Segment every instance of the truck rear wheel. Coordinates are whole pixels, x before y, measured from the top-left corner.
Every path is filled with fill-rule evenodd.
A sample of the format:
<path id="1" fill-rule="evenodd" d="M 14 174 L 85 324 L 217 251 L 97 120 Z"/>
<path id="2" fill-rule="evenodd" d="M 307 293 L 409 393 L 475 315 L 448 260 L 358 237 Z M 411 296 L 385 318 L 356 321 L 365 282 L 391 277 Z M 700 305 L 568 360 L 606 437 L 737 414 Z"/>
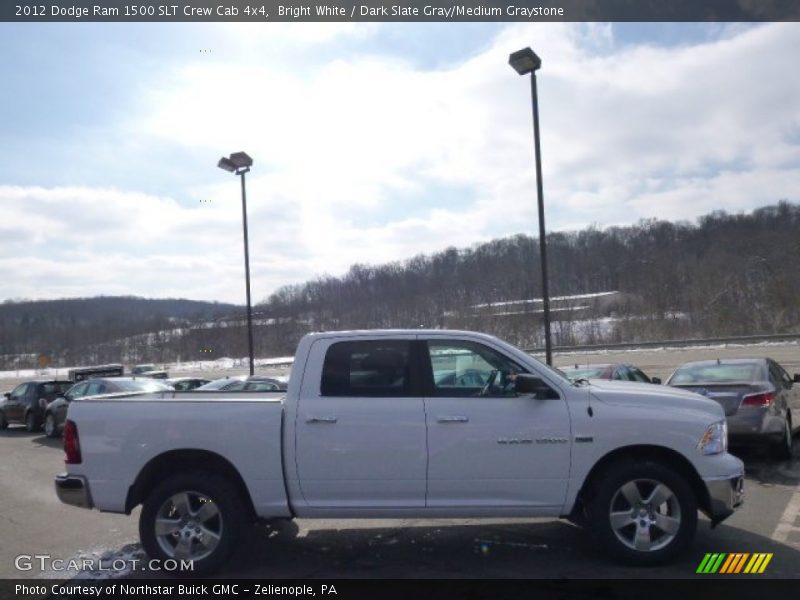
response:
<path id="1" fill-rule="evenodd" d="M 697 524 L 697 501 L 690 485 L 680 474 L 656 462 L 646 461 L 641 463 L 623 462 L 612 466 L 596 484 L 589 510 L 589 520 L 595 535 L 612 556 L 621 562 L 637 565 L 651 565 L 667 563 L 675 559 L 693 539 Z"/>
<path id="2" fill-rule="evenodd" d="M 191 472 L 170 477 L 155 487 L 143 504 L 139 524 L 140 539 L 147 554 L 153 559 L 178 561 L 192 561 L 193 569 L 172 574 L 203 575 L 218 570 L 227 560 L 235 548 L 242 528 L 245 512 L 241 497 L 229 480 L 217 474 Z"/>

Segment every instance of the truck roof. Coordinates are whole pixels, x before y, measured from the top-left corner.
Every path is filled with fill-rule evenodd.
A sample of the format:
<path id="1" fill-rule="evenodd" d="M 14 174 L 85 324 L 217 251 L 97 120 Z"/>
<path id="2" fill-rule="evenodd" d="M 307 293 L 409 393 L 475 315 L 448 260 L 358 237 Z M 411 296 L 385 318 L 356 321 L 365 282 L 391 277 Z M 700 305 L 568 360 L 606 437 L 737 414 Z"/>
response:
<path id="1" fill-rule="evenodd" d="M 321 338 L 342 337 L 373 336 L 371 337 L 388 337 L 402 335 L 432 335 L 436 336 L 447 335 L 482 338 L 489 339 L 499 339 L 494 336 L 488 334 L 471 331 L 461 330 L 435 329 L 368 329 L 362 330 L 324 331 L 307 334 L 307 337 Z"/>

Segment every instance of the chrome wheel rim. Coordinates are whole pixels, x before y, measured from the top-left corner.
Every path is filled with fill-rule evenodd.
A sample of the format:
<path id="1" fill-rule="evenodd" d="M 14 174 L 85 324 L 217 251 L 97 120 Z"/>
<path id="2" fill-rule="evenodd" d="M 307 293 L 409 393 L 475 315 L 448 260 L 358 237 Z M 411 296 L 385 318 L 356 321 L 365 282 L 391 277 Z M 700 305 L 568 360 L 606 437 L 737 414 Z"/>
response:
<path id="1" fill-rule="evenodd" d="M 653 552 L 668 546 L 678 534 L 681 523 L 681 513 L 678 498 L 670 488 L 661 482 L 650 479 L 636 479 L 623 484 L 613 496 L 609 508 L 610 525 L 617 539 L 627 547 L 638 552 Z"/>
<path id="2" fill-rule="evenodd" d="M 216 503 L 206 495 L 193 491 L 185 491 L 173 495 L 163 503 L 157 512 L 154 525 L 157 542 L 164 553 L 170 558 L 181 560 L 201 560 L 211 555 L 219 545 L 223 531 L 223 523 L 222 516 Z"/>

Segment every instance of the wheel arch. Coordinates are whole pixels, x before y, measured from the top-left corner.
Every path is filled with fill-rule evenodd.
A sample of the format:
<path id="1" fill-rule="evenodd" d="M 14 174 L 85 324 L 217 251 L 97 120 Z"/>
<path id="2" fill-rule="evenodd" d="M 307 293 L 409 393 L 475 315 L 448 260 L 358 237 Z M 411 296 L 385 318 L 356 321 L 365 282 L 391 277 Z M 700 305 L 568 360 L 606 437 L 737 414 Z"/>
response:
<path id="1" fill-rule="evenodd" d="M 620 463 L 634 461 L 638 462 L 649 460 L 673 469 L 685 477 L 695 495 L 698 507 L 706 514 L 710 513 L 711 504 L 709 494 L 706 486 L 696 469 L 688 459 L 677 451 L 666 447 L 654 445 L 633 445 L 617 448 L 600 458 L 587 475 L 577 495 L 571 515 L 581 510 L 592 498 L 594 485 L 603 475 L 607 470 Z"/>
<path id="2" fill-rule="evenodd" d="M 195 471 L 215 473 L 225 477 L 233 483 L 240 495 L 248 512 L 248 517 L 255 519 L 256 514 L 250 493 L 240 473 L 228 459 L 216 453 L 207 450 L 195 449 L 177 449 L 165 452 L 153 458 L 142 468 L 128 492 L 125 505 L 125 511 L 127 515 L 138 505 L 142 503 L 156 486 L 170 476 L 182 472 Z"/>

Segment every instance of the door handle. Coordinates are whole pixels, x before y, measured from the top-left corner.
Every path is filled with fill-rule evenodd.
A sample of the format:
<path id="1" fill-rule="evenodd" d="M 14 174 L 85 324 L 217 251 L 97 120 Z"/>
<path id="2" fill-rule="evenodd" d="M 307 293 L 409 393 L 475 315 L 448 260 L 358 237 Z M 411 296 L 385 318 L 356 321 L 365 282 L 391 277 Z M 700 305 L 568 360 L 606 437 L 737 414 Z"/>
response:
<path id="1" fill-rule="evenodd" d="M 465 416 L 441 416 L 437 418 L 437 422 L 442 423 L 459 423 L 468 422 L 469 418 Z"/>
<path id="2" fill-rule="evenodd" d="M 337 422 L 337 417 L 310 417 L 305 421 L 308 423 L 324 423 L 333 424 Z"/>

